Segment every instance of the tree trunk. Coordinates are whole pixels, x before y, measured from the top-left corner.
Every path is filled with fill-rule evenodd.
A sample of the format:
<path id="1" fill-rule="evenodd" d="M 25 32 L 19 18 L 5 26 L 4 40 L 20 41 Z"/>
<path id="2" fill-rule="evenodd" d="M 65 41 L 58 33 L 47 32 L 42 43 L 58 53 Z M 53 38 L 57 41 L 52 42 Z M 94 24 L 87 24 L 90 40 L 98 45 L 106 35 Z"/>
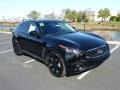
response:
<path id="1" fill-rule="evenodd" d="M 102 21 L 103 23 L 104 19 L 102 16 Z"/>

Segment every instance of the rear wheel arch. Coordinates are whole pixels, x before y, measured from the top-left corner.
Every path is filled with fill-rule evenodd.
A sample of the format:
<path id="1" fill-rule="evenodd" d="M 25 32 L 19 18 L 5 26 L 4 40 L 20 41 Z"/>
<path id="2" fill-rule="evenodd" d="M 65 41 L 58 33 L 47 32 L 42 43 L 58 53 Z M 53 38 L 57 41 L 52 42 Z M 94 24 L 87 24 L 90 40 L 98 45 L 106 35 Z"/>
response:
<path id="1" fill-rule="evenodd" d="M 19 43 L 17 37 L 13 35 L 12 37 L 12 41 L 17 41 L 15 42 Z"/>
<path id="2" fill-rule="evenodd" d="M 13 47 L 15 54 L 19 56 L 23 55 L 23 52 L 22 51 L 19 43 L 15 37 L 13 37 L 12 40 Z"/>
<path id="3" fill-rule="evenodd" d="M 17 37 L 15 36 L 12 37 L 12 42 L 17 42 L 19 45 L 21 49 L 21 47 Z"/>

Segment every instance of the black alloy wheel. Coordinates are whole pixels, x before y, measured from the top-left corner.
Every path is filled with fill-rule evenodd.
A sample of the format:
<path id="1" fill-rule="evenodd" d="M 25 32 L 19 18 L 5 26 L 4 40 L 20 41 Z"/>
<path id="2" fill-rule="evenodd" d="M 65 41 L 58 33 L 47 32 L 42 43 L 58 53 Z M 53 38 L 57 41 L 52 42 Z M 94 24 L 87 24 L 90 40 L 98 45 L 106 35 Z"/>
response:
<path id="1" fill-rule="evenodd" d="M 65 64 L 64 64 L 62 56 L 57 52 L 55 51 L 50 52 L 47 56 L 48 66 L 48 67 L 51 74 L 57 77 L 61 77 L 64 76 L 65 72 Z"/>

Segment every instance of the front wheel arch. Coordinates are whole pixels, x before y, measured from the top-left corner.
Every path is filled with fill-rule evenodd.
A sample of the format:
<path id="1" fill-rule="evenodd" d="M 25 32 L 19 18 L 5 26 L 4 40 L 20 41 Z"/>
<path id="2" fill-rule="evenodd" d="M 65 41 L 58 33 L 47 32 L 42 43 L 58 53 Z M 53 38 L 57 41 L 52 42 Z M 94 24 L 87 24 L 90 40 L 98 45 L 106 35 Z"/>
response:
<path id="1" fill-rule="evenodd" d="M 60 55 L 62 55 L 64 59 L 64 53 L 63 55 L 61 51 L 54 48 L 46 48 L 44 51 L 44 52 L 43 56 L 46 64 L 47 64 L 46 57 L 50 52 L 55 51 L 60 53 Z"/>

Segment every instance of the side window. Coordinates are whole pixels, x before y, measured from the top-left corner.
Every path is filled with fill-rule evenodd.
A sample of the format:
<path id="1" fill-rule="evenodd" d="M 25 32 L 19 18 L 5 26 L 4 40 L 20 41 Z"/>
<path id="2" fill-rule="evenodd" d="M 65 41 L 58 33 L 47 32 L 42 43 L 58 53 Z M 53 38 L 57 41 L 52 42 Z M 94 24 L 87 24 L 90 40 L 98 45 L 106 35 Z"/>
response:
<path id="1" fill-rule="evenodd" d="M 37 31 L 38 33 L 38 29 L 35 23 L 30 22 L 29 25 L 28 33 L 32 32 L 33 31 Z"/>
<path id="2" fill-rule="evenodd" d="M 16 30 L 17 31 L 23 31 L 21 30 L 22 24 L 23 23 L 21 23 L 17 25 Z"/>
<path id="3" fill-rule="evenodd" d="M 27 33 L 28 32 L 29 24 L 28 22 L 23 22 L 19 24 L 16 29 L 18 32 L 22 32 Z"/>

